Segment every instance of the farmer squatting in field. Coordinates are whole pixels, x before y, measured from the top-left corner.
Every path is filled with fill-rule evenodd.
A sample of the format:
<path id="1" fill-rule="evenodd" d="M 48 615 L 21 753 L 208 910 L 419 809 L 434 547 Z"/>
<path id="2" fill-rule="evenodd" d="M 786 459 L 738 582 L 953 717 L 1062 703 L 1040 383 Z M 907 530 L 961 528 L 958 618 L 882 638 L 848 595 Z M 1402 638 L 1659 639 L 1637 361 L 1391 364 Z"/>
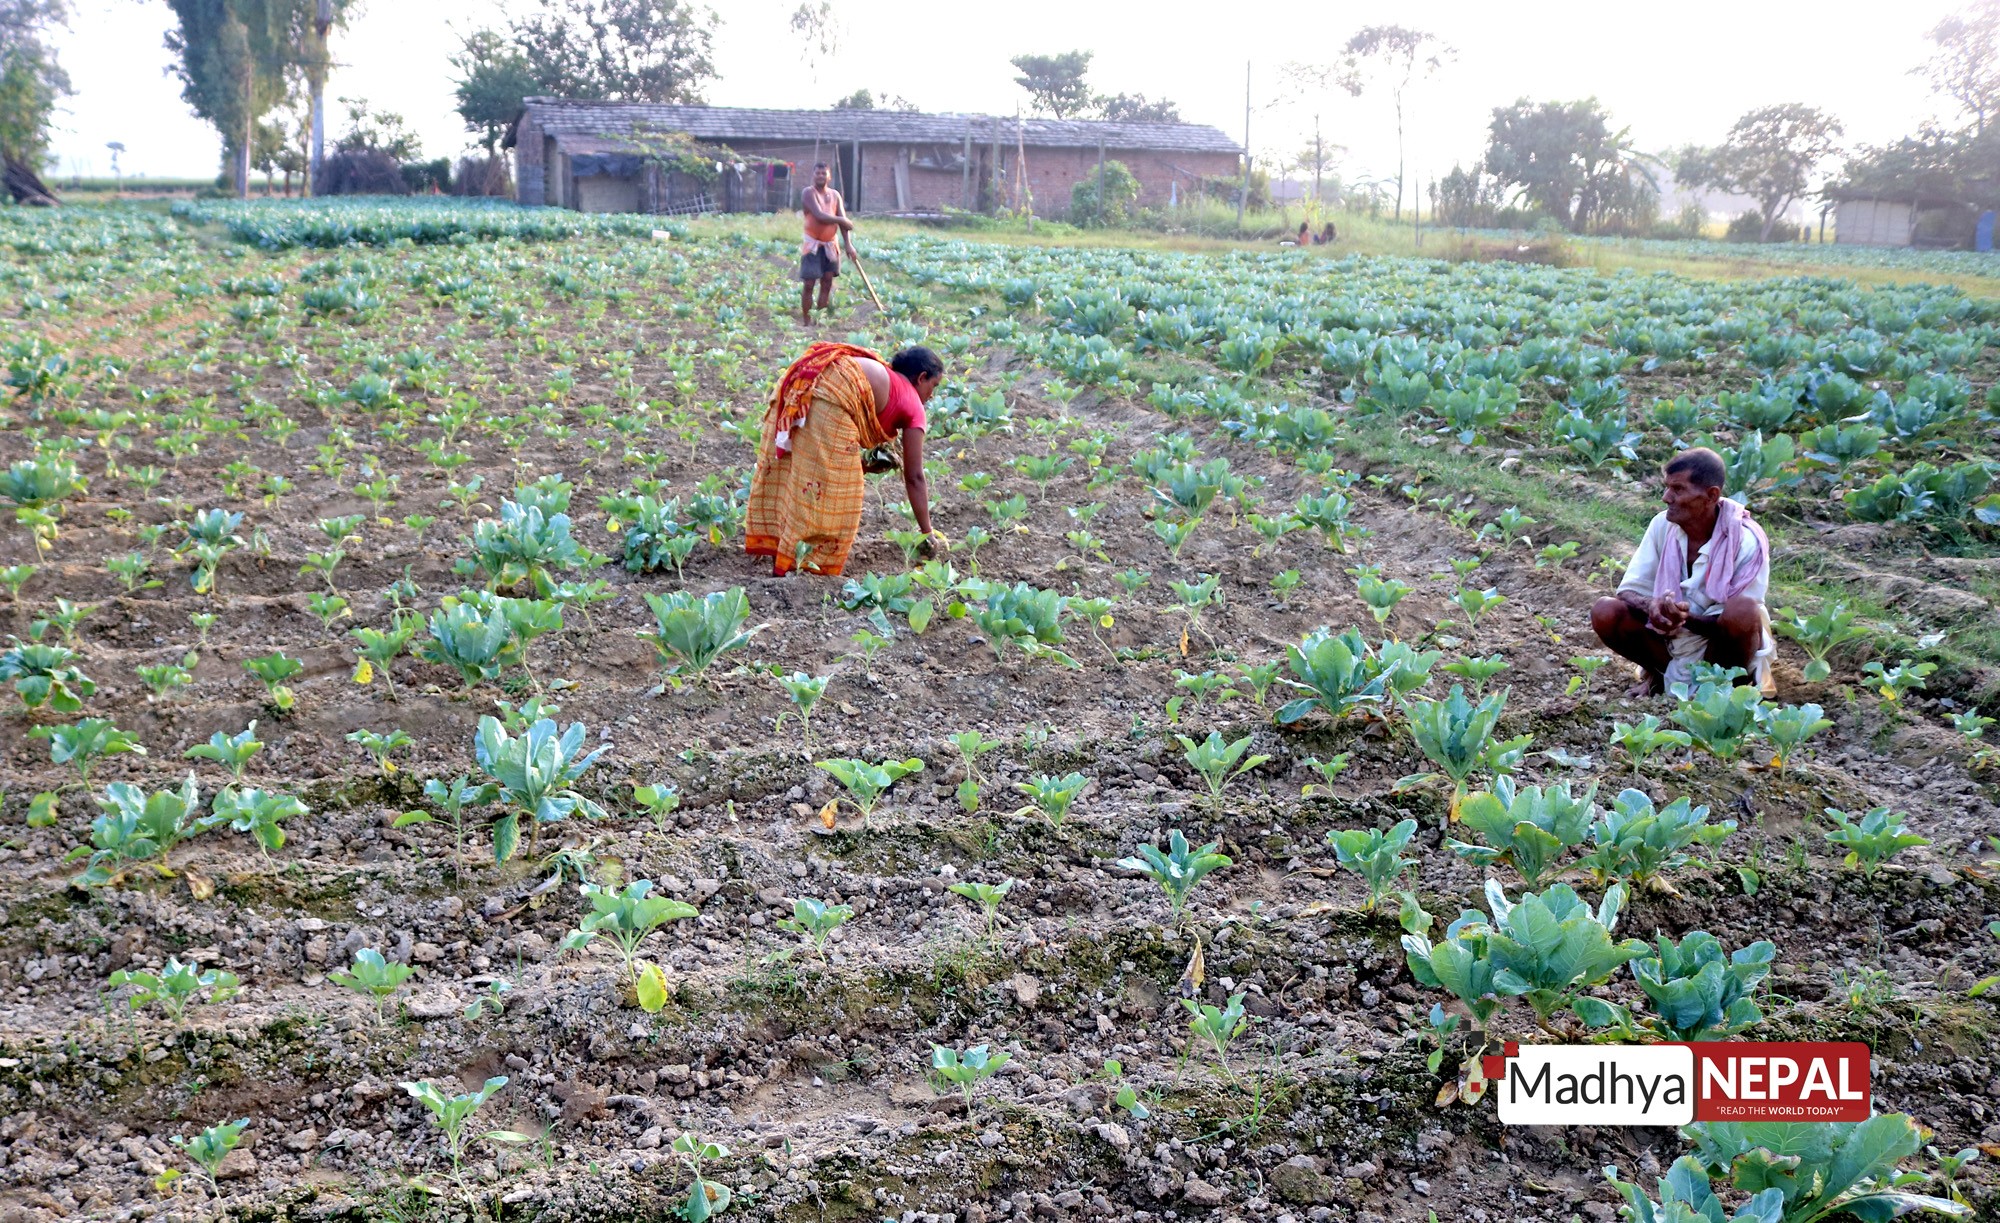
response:
<path id="1" fill-rule="evenodd" d="M 1649 525 L 1614 596 L 1598 599 L 1592 610 L 1592 626 L 1608 648 L 1639 665 L 1642 675 L 1631 696 L 1657 695 L 1673 683 L 1691 682 L 1694 661 L 1745 669 L 1765 695 L 1775 694 L 1770 668 L 1775 649 L 1765 604 L 1770 562 L 1768 538 L 1740 504 L 1723 496 L 1726 474 L 1720 455 L 1707 448 L 1692 448 L 1677 455 L 1664 466 L 1663 510 Z"/>
<path id="2" fill-rule="evenodd" d="M 929 541 L 934 538 L 921 448 L 927 424 L 924 406 L 942 381 L 943 362 L 932 350 L 919 346 L 903 349 L 886 362 L 870 350 L 847 344 L 816 342 L 781 376 L 765 415 L 747 510 L 746 549 L 752 555 L 771 556 L 780 576 L 797 567 L 825 575 L 840 575 L 860 527 L 865 493 L 865 453 L 888 444 L 900 433 L 900 464 L 908 500 L 917 525 Z"/>
<path id="3" fill-rule="evenodd" d="M 799 275 L 802 283 L 801 319 L 808 325 L 811 321 L 814 283 L 818 283 L 818 306 L 823 311 L 831 308 L 833 283 L 840 270 L 840 252 L 835 240 L 852 250 L 850 235 L 854 225 L 846 215 L 840 193 L 830 187 L 829 168 L 825 162 L 815 164 L 812 185 L 801 194 L 804 234 Z"/>

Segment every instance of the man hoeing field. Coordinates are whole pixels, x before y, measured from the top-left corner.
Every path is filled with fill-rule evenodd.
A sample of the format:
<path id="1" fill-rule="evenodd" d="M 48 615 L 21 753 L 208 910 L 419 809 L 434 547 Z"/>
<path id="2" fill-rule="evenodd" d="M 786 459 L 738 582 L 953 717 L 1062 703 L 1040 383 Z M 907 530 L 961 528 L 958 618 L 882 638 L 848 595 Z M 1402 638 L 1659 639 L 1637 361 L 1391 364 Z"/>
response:
<path id="1" fill-rule="evenodd" d="M 813 183 L 801 195 L 804 232 L 799 275 L 802 282 L 801 318 L 803 323 L 811 324 L 814 282 L 818 283 L 818 306 L 823 311 L 831 308 L 833 283 L 840 271 L 840 251 L 835 241 L 852 249 L 849 237 L 854 225 L 846 214 L 840 193 L 830 187 L 829 168 L 825 162 L 814 166 Z"/>
<path id="2" fill-rule="evenodd" d="M 1597 600 L 1592 610 L 1592 626 L 1606 646 L 1639 666 L 1642 675 L 1630 696 L 1657 695 L 1673 684 L 1691 682 L 1694 661 L 1744 669 L 1767 696 L 1775 693 L 1770 666 L 1775 650 L 1765 606 L 1771 556 L 1767 537 L 1742 505 L 1723 496 L 1726 473 L 1720 456 L 1708 448 L 1693 448 L 1677 455 L 1664 466 L 1663 510 L 1650 522 L 1615 595 Z"/>

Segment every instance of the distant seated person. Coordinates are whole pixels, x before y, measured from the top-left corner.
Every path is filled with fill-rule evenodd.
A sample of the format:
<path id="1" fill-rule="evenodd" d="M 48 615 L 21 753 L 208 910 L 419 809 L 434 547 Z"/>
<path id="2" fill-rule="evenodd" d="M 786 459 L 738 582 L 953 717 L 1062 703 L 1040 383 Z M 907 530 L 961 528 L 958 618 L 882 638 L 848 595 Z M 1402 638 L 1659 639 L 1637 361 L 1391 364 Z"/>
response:
<path id="1" fill-rule="evenodd" d="M 1614 596 L 1598 599 L 1592 610 L 1592 626 L 1607 647 L 1639 666 L 1640 677 L 1629 696 L 1656 696 L 1676 683 L 1691 683 L 1696 661 L 1743 669 L 1766 695 L 1776 694 L 1770 667 L 1776 650 L 1765 605 L 1771 555 L 1767 537 L 1742 505 L 1723 496 L 1726 474 L 1721 457 L 1708 448 L 1693 448 L 1676 455 L 1664 467 L 1663 511 L 1651 521 Z"/>
<path id="2" fill-rule="evenodd" d="M 1312 245 L 1313 241 L 1308 223 L 1301 221 L 1295 240 L 1297 246 L 1304 247 Z"/>
<path id="3" fill-rule="evenodd" d="M 1331 245 L 1336 241 L 1337 233 L 1334 223 L 1329 219 L 1324 225 L 1322 231 L 1315 240 L 1317 244 Z"/>

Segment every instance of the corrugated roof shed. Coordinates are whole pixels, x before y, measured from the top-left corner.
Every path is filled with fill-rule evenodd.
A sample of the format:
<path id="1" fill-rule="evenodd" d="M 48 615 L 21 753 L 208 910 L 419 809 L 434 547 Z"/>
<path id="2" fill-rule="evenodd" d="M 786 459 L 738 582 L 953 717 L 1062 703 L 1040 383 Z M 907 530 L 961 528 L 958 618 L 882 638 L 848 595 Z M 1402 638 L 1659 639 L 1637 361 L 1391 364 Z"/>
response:
<path id="1" fill-rule="evenodd" d="M 631 131 L 637 125 L 687 133 L 699 140 L 720 142 L 757 140 L 937 144 L 961 142 L 969 127 L 975 141 L 992 138 L 993 116 L 971 114 L 932 114 L 883 110 L 784 110 L 581 100 L 529 97 L 514 127 L 530 114 L 546 133 L 601 136 Z M 1240 154 L 1241 148 L 1221 131 L 1209 125 L 1060 120 L 1029 118 L 1020 120 L 1022 143 L 1032 147 L 1096 148 L 1101 144 L 1108 149 Z M 1015 118 L 1000 117 L 1002 140 L 1011 145 L 1015 139 Z"/>

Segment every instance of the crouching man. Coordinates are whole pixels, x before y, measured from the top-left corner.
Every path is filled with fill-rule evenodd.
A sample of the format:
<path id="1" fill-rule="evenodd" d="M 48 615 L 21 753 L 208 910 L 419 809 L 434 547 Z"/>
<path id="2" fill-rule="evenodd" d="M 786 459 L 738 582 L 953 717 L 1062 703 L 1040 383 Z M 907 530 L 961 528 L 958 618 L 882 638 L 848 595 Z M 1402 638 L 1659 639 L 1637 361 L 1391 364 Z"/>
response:
<path id="1" fill-rule="evenodd" d="M 1664 466 L 1663 510 L 1650 523 L 1614 596 L 1598 599 L 1592 610 L 1592 627 L 1609 649 L 1638 665 L 1641 675 L 1630 696 L 1655 696 L 1674 683 L 1690 682 L 1695 661 L 1745 669 L 1766 696 L 1776 693 L 1770 671 L 1775 649 L 1765 605 L 1770 565 L 1769 540 L 1744 507 L 1722 496 L 1727 474 L 1720 456 L 1705 447 L 1680 452 Z"/>

